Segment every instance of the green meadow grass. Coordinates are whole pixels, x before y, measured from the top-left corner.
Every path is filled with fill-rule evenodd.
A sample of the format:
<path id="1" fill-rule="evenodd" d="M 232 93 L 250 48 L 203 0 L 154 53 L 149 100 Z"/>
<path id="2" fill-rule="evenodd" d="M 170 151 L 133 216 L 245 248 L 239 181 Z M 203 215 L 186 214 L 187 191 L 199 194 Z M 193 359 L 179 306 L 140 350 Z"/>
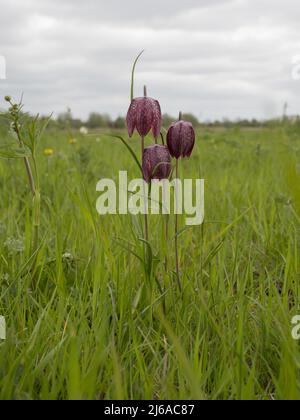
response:
<path id="1" fill-rule="evenodd" d="M 291 318 L 300 313 L 299 300 L 300 259 L 299 242 L 300 216 L 300 133 L 288 126 L 262 130 L 200 130 L 192 159 L 181 162 L 181 172 L 184 177 L 205 177 L 205 224 L 184 231 L 179 239 L 183 292 L 179 291 L 172 270 L 174 266 L 173 220 L 170 221 L 170 238 L 167 243 L 164 233 L 165 218 L 154 216 L 150 218 L 150 239 L 154 255 L 155 269 L 150 280 L 145 275 L 144 266 L 135 254 L 142 255 L 143 245 L 138 239 L 141 235 L 142 218 L 129 216 L 99 216 L 96 211 L 96 182 L 102 178 L 118 178 L 118 170 L 128 170 L 131 179 L 140 175 L 129 153 L 119 141 L 103 134 L 77 138 L 77 145 L 69 145 L 67 133 L 47 131 L 39 150 L 42 198 L 41 230 L 37 272 L 31 274 L 31 199 L 22 161 L 0 160 L 0 314 L 7 318 L 7 340 L 0 342 L 0 399 L 298 399 L 300 395 L 300 344 L 291 337 Z M 50 158 L 43 155 L 44 148 L 54 148 L 54 155 Z M 137 138 L 130 142 L 138 153 L 140 146 Z M 165 273 L 164 262 L 168 255 L 169 272 Z M 1 141 L 7 136 L 2 132 Z"/>

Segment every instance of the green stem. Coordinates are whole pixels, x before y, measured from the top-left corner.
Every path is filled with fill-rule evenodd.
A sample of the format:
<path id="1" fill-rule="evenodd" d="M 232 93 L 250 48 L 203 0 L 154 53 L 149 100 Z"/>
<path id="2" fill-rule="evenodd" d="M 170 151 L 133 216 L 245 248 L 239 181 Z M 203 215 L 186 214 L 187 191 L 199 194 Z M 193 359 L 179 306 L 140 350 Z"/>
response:
<path id="1" fill-rule="evenodd" d="M 147 206 L 148 202 L 146 202 L 146 192 L 144 187 L 143 193 L 145 206 L 144 224 L 145 228 L 144 234 L 146 242 L 149 238 L 148 223 Z M 143 136 L 141 138 L 141 147 L 142 161 L 143 159 L 144 152 L 145 146 L 145 140 Z M 147 199 L 148 201 L 148 196 Z"/>
<path id="2" fill-rule="evenodd" d="M 179 260 L 178 240 L 178 224 L 179 226 L 178 219 L 178 211 L 176 211 L 175 218 L 175 254 L 176 272 L 177 282 L 180 290 L 181 292 L 182 288 L 180 277 Z M 179 159 L 176 159 L 176 180 L 179 180 Z M 177 187 L 175 194 L 176 192 L 176 200 L 178 204 L 178 189 Z M 178 205 L 177 203 L 177 209 L 175 210 L 178 210 Z"/>
<path id="3" fill-rule="evenodd" d="M 34 178 L 29 159 L 26 157 L 24 157 L 24 161 L 27 174 L 29 182 L 29 184 L 33 197 L 33 239 L 32 244 L 34 253 L 37 250 L 38 246 L 39 235 L 40 217 L 40 193 L 36 186 Z M 24 143 L 18 126 L 18 122 L 16 119 L 15 124 L 15 131 L 17 135 L 19 141 L 20 147 L 24 147 Z M 32 157 L 36 174 L 37 178 L 37 168 L 35 159 L 34 154 Z"/>
<path id="4" fill-rule="evenodd" d="M 165 264 L 165 271 L 167 274 L 168 270 L 168 253 L 169 233 L 169 214 L 166 214 L 163 218 L 163 234 L 165 235 L 165 239 L 164 244 L 165 244 L 164 248 L 165 260 L 164 266 Z M 166 201 L 166 192 L 164 186 L 163 189 L 163 200 L 161 208 L 163 213 L 164 208 L 164 204 Z"/>
<path id="5" fill-rule="evenodd" d="M 135 69 L 138 61 L 142 54 L 143 54 L 144 50 L 140 52 L 140 53 L 135 60 L 133 65 L 131 77 L 131 85 L 130 100 L 132 101 L 134 97 L 134 83 Z"/>
<path id="6" fill-rule="evenodd" d="M 33 196 L 35 195 L 35 189 L 36 191 L 34 179 L 29 160 L 27 157 L 24 157 L 24 161 L 26 170 L 28 177 L 29 183 Z M 15 131 L 17 135 L 19 141 L 20 147 L 24 147 L 24 145 L 20 132 L 18 125 L 18 121 L 16 121 L 15 124 Z"/>
<path id="7" fill-rule="evenodd" d="M 34 196 L 33 209 L 33 225 L 34 229 L 33 236 L 33 252 L 34 252 L 38 249 L 39 237 L 40 217 L 40 201 L 41 203 L 40 193 L 37 189 Z"/>
<path id="8" fill-rule="evenodd" d="M 33 210 L 33 224 L 34 228 L 33 245 L 33 252 L 35 252 L 38 248 L 39 238 L 40 218 L 41 204 L 41 200 L 40 189 L 38 172 L 36 159 L 35 157 L 35 153 L 33 153 L 32 157 L 34 166 L 36 181 L 35 193 L 34 197 Z"/>
<path id="9" fill-rule="evenodd" d="M 169 215 L 166 215 L 165 220 L 165 231 L 166 243 L 166 247 L 168 246 L 169 238 Z M 168 254 L 166 249 L 165 258 L 165 271 L 167 274 L 168 270 Z"/>

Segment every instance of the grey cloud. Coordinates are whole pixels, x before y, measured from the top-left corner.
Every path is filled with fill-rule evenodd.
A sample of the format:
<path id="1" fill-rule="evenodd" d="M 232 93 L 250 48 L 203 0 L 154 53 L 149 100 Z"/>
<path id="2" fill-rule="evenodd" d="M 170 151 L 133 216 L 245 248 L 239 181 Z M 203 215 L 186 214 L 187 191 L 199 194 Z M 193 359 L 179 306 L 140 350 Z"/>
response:
<path id="1" fill-rule="evenodd" d="M 46 0 L 41 1 L 37 0 L 29 0 L 33 7 L 40 12 L 53 16 L 58 16 L 72 20 L 80 18 L 90 19 L 92 21 L 102 22 L 108 20 L 111 22 L 117 22 L 121 21 L 134 22 L 138 20 L 146 22 L 157 17 L 171 17 L 182 11 L 193 8 L 201 9 L 215 7 L 213 6 L 229 2 L 233 0 L 186 0 L 182 1 L 166 0 L 153 0 L 149 1 L 133 0 L 122 1 L 118 0 L 112 0 L 108 1 L 100 0 L 86 0 L 83 5 L 82 0 L 68 0 L 60 1 L 59 5 L 56 1 Z"/>
<path id="2" fill-rule="evenodd" d="M 84 117 L 91 111 L 110 112 L 115 116 L 126 112 L 128 104 L 129 81 L 132 62 L 136 54 L 142 49 L 147 49 L 137 68 L 136 81 L 136 93 L 141 92 L 143 84 L 148 84 L 150 94 L 160 99 L 164 110 L 176 114 L 179 108 L 195 113 L 202 118 L 254 116 L 264 118 L 280 113 L 285 100 L 290 101 L 292 113 L 297 113 L 300 108 L 299 92 L 300 83 L 291 79 L 291 57 L 300 53 L 299 21 L 300 11 L 296 0 L 277 1 L 257 0 L 178 0 L 126 1 L 114 0 L 108 1 L 51 0 L 12 0 L 1 5 L 0 26 L 1 30 L 0 53 L 7 58 L 8 79 L 0 82 L 0 93 L 18 95 L 24 91 L 26 104 L 33 112 L 58 112 L 70 105 L 76 115 Z"/>

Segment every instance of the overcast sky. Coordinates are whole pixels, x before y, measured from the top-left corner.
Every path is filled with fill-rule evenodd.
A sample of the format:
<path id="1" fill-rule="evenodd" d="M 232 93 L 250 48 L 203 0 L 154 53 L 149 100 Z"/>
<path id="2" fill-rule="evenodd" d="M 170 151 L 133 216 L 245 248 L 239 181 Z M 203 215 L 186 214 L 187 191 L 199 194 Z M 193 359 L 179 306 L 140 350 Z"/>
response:
<path id="1" fill-rule="evenodd" d="M 123 0 L 0 0 L 0 54 L 7 59 L 7 80 L 0 80 L 0 95 L 10 94 L 18 97 L 23 91 L 26 108 L 33 112 L 62 112 L 69 106 L 75 116 L 86 118 L 90 111 L 107 112 L 114 116 L 125 114 L 128 107 L 130 83 L 130 73 L 133 59 L 140 50 L 146 50 L 137 68 L 135 93 L 138 97 L 142 92 L 142 85 L 147 83 L 149 96 L 159 99 L 164 112 L 177 115 L 178 110 L 195 113 L 201 120 L 227 117 L 231 118 L 246 117 L 266 118 L 281 115 L 285 100 L 289 103 L 289 114 L 300 114 L 300 80 L 292 79 L 292 58 L 300 54 L 300 13 L 299 0 Z M 5 105 L 1 97 L 0 108 Z"/>

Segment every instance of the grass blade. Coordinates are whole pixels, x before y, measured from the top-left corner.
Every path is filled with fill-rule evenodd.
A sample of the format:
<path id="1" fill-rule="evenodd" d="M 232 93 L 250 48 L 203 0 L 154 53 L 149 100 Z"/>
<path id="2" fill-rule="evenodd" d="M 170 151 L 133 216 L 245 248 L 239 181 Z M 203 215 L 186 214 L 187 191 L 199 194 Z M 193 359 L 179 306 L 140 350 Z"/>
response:
<path id="1" fill-rule="evenodd" d="M 134 83 L 135 69 L 138 61 L 141 56 L 144 52 L 144 50 L 142 50 L 136 58 L 133 65 L 131 77 L 131 92 L 130 97 L 131 101 L 133 100 L 134 96 Z"/>

